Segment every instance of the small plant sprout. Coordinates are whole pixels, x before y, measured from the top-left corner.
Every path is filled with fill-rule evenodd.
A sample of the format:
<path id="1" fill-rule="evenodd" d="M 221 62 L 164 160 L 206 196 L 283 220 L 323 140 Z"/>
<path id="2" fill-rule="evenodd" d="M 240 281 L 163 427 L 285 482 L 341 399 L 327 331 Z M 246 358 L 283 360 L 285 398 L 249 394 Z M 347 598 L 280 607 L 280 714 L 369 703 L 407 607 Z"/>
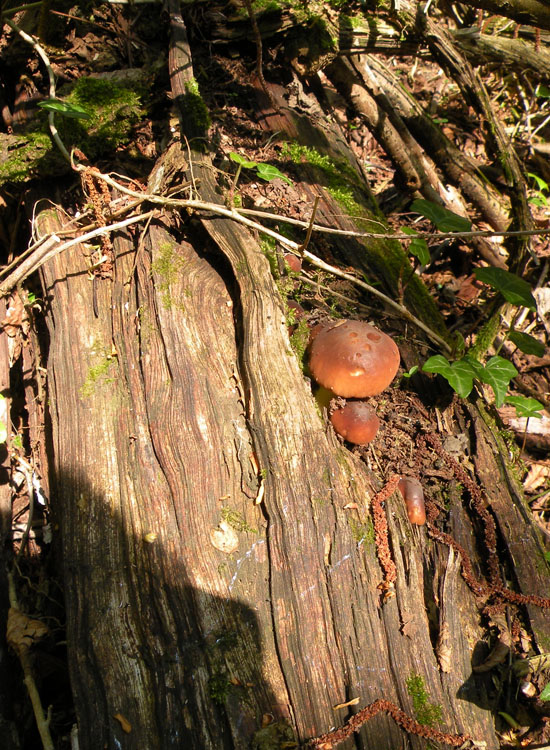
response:
<path id="1" fill-rule="evenodd" d="M 260 162 L 250 161 L 246 159 L 238 153 L 230 152 L 230 159 L 238 165 L 232 184 L 228 193 L 227 202 L 228 207 L 232 207 L 234 194 L 242 169 L 245 168 L 255 170 L 257 177 L 265 181 L 270 181 L 277 178 L 284 180 L 287 184 L 291 185 L 294 183 L 287 177 L 276 167 L 272 165 Z"/>
<path id="2" fill-rule="evenodd" d="M 528 200 L 531 204 L 541 208 L 546 208 L 549 206 L 548 195 L 550 187 L 546 181 L 536 174 L 532 173 L 528 173 L 528 177 L 532 179 L 536 186 Z"/>
<path id="3" fill-rule="evenodd" d="M 419 369 L 418 365 L 415 365 L 410 368 L 408 372 L 403 372 L 402 377 L 408 379 L 412 377 Z"/>
<path id="4" fill-rule="evenodd" d="M 472 353 L 467 353 L 460 359 L 451 363 L 446 357 L 439 355 L 432 356 L 423 365 L 424 372 L 441 374 L 460 397 L 466 398 L 471 392 L 475 380 L 490 385 L 494 394 L 496 407 L 501 407 L 505 402 L 514 406 L 518 417 L 541 417 L 540 411 L 545 407 L 536 399 L 523 396 L 507 396 L 511 380 L 519 373 L 513 364 L 497 354 L 491 357 L 484 365 L 474 357 Z M 476 278 L 499 292 L 507 302 L 518 307 L 525 307 L 532 311 L 536 311 L 536 301 L 532 294 L 530 285 L 523 279 L 503 269 L 493 267 L 475 269 Z M 504 336 L 525 353 L 541 357 L 544 352 L 544 346 L 534 337 L 514 329 L 513 324 Z"/>

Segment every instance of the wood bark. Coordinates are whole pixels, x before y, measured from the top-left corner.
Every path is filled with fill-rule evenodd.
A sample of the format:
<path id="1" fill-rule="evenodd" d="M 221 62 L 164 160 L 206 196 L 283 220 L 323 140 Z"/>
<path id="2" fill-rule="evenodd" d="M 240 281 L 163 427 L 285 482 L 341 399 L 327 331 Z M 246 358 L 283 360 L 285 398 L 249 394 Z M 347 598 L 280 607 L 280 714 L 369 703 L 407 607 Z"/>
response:
<path id="1" fill-rule="evenodd" d="M 44 267 L 44 287 L 51 301 L 48 377 L 52 420 L 56 519 L 61 526 L 68 617 L 68 640 L 81 748 L 249 747 L 265 712 L 291 724 L 301 742 L 324 731 L 342 719 L 331 707 L 356 696 L 366 703 L 382 695 L 413 712 L 405 682 L 412 673 L 422 675 L 432 702 L 442 705 L 444 726 L 451 731 L 466 730 L 497 747 L 488 715 L 471 703 L 456 703 L 455 694 L 470 675 L 469 651 L 462 637 L 481 638 L 475 604 L 465 591 L 457 565 L 446 571 L 447 549 L 434 549 L 422 531 L 411 531 L 400 503 L 392 501 L 389 523 L 398 572 L 397 596 L 381 608 L 377 586 L 382 578 L 373 545 L 355 540 L 344 504 L 355 501 L 365 523 L 373 484 L 364 466 L 327 434 L 287 340 L 284 316 L 266 260 L 248 233 L 222 219 L 208 220 L 207 231 L 176 241 L 164 221 L 155 222 L 137 253 L 128 239 L 118 238 L 114 278 L 97 283 L 98 317 L 94 317 L 93 288 L 82 251 L 60 256 Z M 436 595 L 444 600 L 453 658 L 461 666 L 446 674 L 439 673 L 424 603 Z M 213 548 L 211 534 L 224 520 L 223 507 L 243 518 L 236 551 L 229 554 Z M 381 715 L 363 728 L 364 741 L 402 742 L 402 732 Z M 179 272 L 168 281 L 160 270 L 168 247 Z M 253 451 L 263 472 L 264 500 L 254 505 L 259 483 L 250 457 Z M 458 588 L 466 606 L 456 609 L 447 597 Z M 412 747 L 424 745 L 411 737 Z"/>
<path id="2" fill-rule="evenodd" d="M 397 569 L 396 596 L 382 606 L 378 587 L 382 577 L 374 545 L 353 532 L 367 523 L 374 483 L 367 467 L 328 434 L 288 341 L 284 312 L 265 257 L 248 231 L 225 219 L 202 217 L 200 223 L 158 217 L 143 237 L 117 237 L 113 280 L 89 279 L 84 248 L 55 258 L 43 270 L 51 342 L 48 369 L 56 517 L 61 528 L 68 616 L 68 642 L 81 748 L 221 748 L 244 748 L 261 741 L 261 715 L 272 714 L 281 741 L 293 731 L 301 743 L 345 719 L 333 706 L 359 696 L 361 706 L 383 695 L 412 714 L 414 706 L 406 684 L 411 675 L 421 675 L 432 703 L 442 707 L 442 727 L 451 732 L 465 731 L 496 749 L 498 743 L 471 669 L 471 651 L 482 636 L 477 605 L 460 575 L 460 565 L 448 548 L 430 543 L 423 529 L 411 529 L 398 497 L 387 506 L 391 546 Z M 397 745 L 404 735 L 388 718 L 380 715 L 364 726 L 359 743 Z M 452 528 L 474 559 L 482 552 L 470 538 L 472 519 L 460 502 L 453 509 Z M 205 198 L 215 200 L 212 172 L 200 157 L 193 166 Z M 508 540 L 535 534 L 528 517 L 517 518 Z M 229 517 L 237 527 L 237 549 L 224 523 Z M 215 530 L 228 545 L 225 552 L 212 545 Z M 55 218 L 45 213 L 38 224 L 53 230 Z M 494 476 L 494 458 L 487 452 L 484 468 Z M 178 143 L 167 157 L 183 163 Z M 505 507 L 511 496 L 503 485 L 498 498 Z M 410 747 L 424 747 L 426 742 L 409 735 Z M 353 524 L 344 505 L 357 503 Z M 262 503 L 255 505 L 261 483 L 265 488 Z M 527 583 L 544 588 L 545 577 Z M 544 628 L 548 614 L 536 612 Z M 441 668 L 441 652 L 452 669 Z M 502 512 L 491 496 L 492 511 Z"/>
<path id="3" fill-rule="evenodd" d="M 502 15 L 513 19 L 519 23 L 535 26 L 546 29 L 550 29 L 550 10 L 547 4 L 541 0 L 465 0 L 464 5 L 485 10 L 498 15 Z"/>

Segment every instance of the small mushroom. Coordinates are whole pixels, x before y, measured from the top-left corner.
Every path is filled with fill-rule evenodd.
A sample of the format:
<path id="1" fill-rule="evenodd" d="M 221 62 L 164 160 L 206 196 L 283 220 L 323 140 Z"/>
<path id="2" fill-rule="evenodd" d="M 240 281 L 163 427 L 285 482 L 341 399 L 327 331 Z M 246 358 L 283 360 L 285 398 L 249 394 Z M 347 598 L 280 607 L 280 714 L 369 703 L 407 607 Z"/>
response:
<path id="1" fill-rule="evenodd" d="M 312 331 L 309 350 L 309 368 L 314 379 L 321 385 L 346 398 L 363 398 L 381 393 L 391 382 L 396 375 L 400 360 L 399 350 L 391 338 L 366 322 L 360 321 L 345 320 L 330 324 L 321 324 Z"/>
<path id="2" fill-rule="evenodd" d="M 336 432 L 349 442 L 359 445 L 365 445 L 373 440 L 380 426 L 380 422 L 374 410 L 365 401 L 347 401 L 345 405 L 333 411 L 330 417 L 330 420 Z"/>
<path id="3" fill-rule="evenodd" d="M 302 269 L 302 260 L 292 253 L 284 253 L 284 260 L 292 272 L 299 273 Z"/>
<path id="4" fill-rule="evenodd" d="M 412 477 L 402 477 L 399 481 L 398 486 L 405 501 L 409 521 L 414 524 L 421 525 L 425 524 L 426 520 L 426 514 L 423 487 L 419 481 Z"/>

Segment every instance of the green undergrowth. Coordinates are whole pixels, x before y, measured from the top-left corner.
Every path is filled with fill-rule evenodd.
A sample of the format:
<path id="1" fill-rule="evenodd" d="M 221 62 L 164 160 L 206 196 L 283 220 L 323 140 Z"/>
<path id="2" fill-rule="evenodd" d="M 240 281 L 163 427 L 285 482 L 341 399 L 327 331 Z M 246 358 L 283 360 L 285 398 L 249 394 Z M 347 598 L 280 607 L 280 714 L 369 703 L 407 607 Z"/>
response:
<path id="1" fill-rule="evenodd" d="M 84 111 L 88 115 L 88 119 L 74 119 L 57 115 L 54 123 L 67 150 L 78 148 L 92 161 L 112 154 L 130 141 L 135 124 L 145 116 L 145 110 L 142 105 L 140 87 L 135 81 L 127 85 L 110 80 L 87 77 L 81 77 L 71 88 L 63 87 L 58 93 L 59 100 Z M 5 142 L 0 138 L 0 183 L 19 183 L 31 179 L 58 176 L 70 168 L 50 138 L 47 111 L 40 111 L 33 119 L 31 126 L 23 133 Z"/>
<path id="2" fill-rule="evenodd" d="M 86 77 L 81 77 L 76 83 L 68 95 L 60 98 L 70 104 L 81 108 L 89 114 L 89 120 L 72 120 L 58 117 L 58 131 L 67 148 L 77 147 L 93 160 L 111 153 L 129 142 L 134 125 L 146 114 L 141 103 L 141 93 L 136 83 L 126 86 L 111 80 Z"/>

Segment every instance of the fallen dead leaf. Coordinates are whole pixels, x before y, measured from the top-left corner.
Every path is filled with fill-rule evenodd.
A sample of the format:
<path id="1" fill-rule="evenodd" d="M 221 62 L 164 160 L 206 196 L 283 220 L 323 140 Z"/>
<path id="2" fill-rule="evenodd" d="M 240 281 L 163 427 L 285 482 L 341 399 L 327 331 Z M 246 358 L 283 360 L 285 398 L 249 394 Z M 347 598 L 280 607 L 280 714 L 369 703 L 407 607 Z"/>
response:
<path id="1" fill-rule="evenodd" d="M 19 610 L 10 607 L 8 614 L 7 629 L 6 635 L 8 644 L 17 652 L 30 648 L 35 642 L 46 636 L 48 632 L 48 628 L 42 621 L 31 618 L 27 615 Z"/>
<path id="2" fill-rule="evenodd" d="M 118 713 L 113 716 L 120 724 L 123 731 L 128 734 L 132 731 L 132 724 L 120 713 Z"/>

